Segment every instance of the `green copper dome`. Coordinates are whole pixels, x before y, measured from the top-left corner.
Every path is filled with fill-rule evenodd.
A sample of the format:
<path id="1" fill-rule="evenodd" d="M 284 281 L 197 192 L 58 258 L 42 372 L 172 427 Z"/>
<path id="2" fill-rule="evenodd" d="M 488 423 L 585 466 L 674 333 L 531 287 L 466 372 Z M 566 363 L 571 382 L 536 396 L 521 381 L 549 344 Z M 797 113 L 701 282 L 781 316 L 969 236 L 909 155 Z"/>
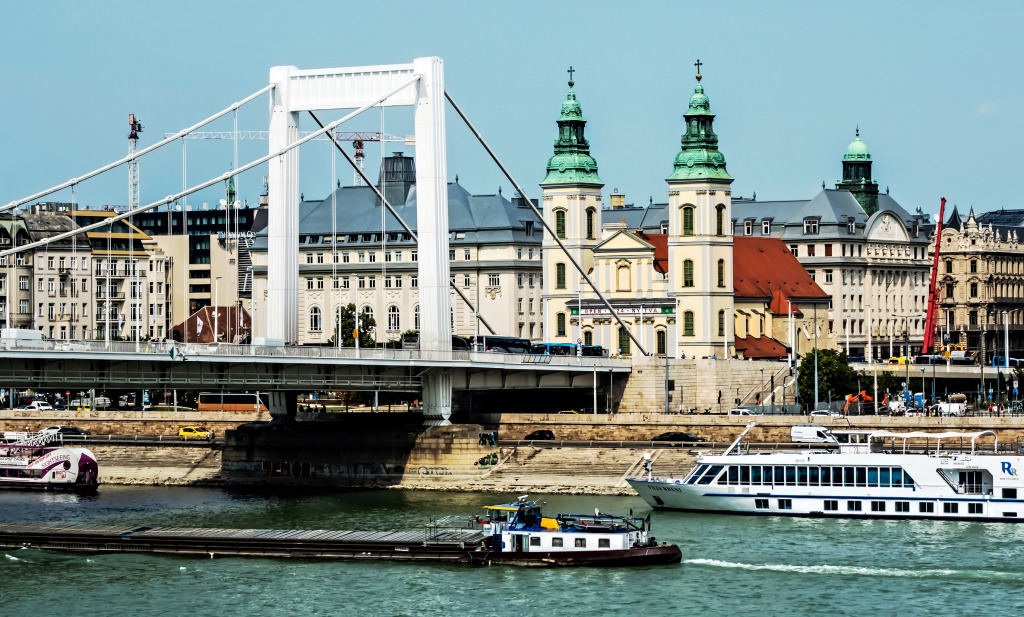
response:
<path id="1" fill-rule="evenodd" d="M 681 150 L 675 158 L 672 174 L 667 178 L 668 181 L 691 180 L 705 180 L 710 179 L 730 181 L 734 179 L 727 172 L 724 156 L 718 149 L 718 138 L 713 129 L 714 114 L 710 111 L 710 102 L 700 82 L 702 76 L 698 74 L 694 94 L 690 97 L 688 110 L 685 115 L 685 132 L 681 138 Z"/>
<path id="2" fill-rule="evenodd" d="M 557 122 L 559 133 L 554 145 L 554 154 L 548 161 L 546 175 L 540 186 L 583 185 L 601 187 L 603 183 L 598 175 L 597 163 L 590 155 L 589 142 L 585 139 L 584 130 L 586 122 L 583 118 L 580 105 L 572 88 L 573 82 L 569 81 L 570 88 L 566 98 L 561 107 L 561 114 Z"/>
<path id="3" fill-rule="evenodd" d="M 871 161 L 871 156 L 866 145 L 859 137 L 859 127 L 856 132 L 855 140 L 849 144 L 843 157 L 843 161 Z"/>

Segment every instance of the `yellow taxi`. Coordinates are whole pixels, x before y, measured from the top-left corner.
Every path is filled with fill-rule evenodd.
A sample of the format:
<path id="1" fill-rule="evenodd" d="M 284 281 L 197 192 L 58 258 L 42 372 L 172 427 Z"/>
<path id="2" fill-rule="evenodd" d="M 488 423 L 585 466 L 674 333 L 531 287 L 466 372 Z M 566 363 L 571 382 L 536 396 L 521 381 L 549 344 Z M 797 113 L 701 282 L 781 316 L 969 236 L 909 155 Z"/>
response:
<path id="1" fill-rule="evenodd" d="M 210 435 L 207 429 L 202 427 L 189 426 L 180 428 L 177 436 L 187 439 L 193 438 L 198 439 L 209 439 Z"/>

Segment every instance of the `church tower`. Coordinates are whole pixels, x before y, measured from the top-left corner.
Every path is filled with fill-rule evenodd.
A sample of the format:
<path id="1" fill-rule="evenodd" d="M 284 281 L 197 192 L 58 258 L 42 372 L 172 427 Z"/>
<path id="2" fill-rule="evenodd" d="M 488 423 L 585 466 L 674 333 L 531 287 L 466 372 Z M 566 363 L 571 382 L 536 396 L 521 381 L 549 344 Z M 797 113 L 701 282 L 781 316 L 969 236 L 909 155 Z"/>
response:
<path id="1" fill-rule="evenodd" d="M 843 175 L 842 180 L 836 183 L 836 189 L 850 191 L 860 204 L 864 211 L 870 216 L 878 211 L 878 183 L 871 178 L 872 159 L 866 144 L 859 138 L 859 126 L 856 131 L 855 140 L 850 143 L 842 159 L 842 165 Z"/>
<path id="2" fill-rule="evenodd" d="M 570 66 L 569 90 L 557 121 L 558 136 L 554 144 L 554 155 L 548 160 L 546 176 L 540 184 L 542 191 L 542 209 L 545 219 L 573 257 L 588 272 L 593 264 L 593 250 L 600 240 L 601 228 L 601 190 L 603 183 L 598 175 L 597 163 L 590 155 L 590 148 L 584 134 L 585 120 L 573 89 L 572 70 Z M 573 316 L 574 301 L 594 295 L 590 289 L 581 290 L 581 277 L 565 254 L 549 235 L 545 233 L 542 245 L 543 265 L 543 331 L 541 335 L 546 342 L 573 343 L 583 336 L 577 316 Z"/>
<path id="3" fill-rule="evenodd" d="M 678 347 L 672 354 L 685 353 L 687 358 L 711 356 L 722 358 L 727 348 L 729 356 L 734 352 L 731 193 L 732 177 L 727 173 L 724 156 L 718 149 L 718 138 L 713 129 L 714 115 L 701 83 L 700 64 L 697 60 L 697 83 L 685 114 L 685 132 L 681 138 L 681 150 L 675 158 L 672 174 L 667 178 L 669 189 L 669 229 L 668 248 L 669 254 L 670 294 L 676 298 L 676 340 Z"/>

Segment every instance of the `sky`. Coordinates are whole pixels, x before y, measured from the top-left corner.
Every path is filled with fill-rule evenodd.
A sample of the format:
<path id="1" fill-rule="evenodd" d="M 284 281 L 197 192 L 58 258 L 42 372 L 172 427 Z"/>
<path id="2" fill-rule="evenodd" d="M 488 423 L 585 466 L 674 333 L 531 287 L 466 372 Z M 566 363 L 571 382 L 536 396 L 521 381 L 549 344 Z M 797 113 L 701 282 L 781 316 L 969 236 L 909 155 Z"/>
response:
<path id="1" fill-rule="evenodd" d="M 446 87 L 531 197 L 538 197 L 571 64 L 589 141 L 608 195 L 616 188 L 632 203 L 664 202 L 698 59 L 736 197 L 757 195 L 758 200 L 809 199 L 841 176 L 841 158 L 857 126 L 874 159 L 873 178 L 907 209 L 936 213 L 940 197 L 979 211 L 1022 207 L 1016 184 L 1024 125 L 1024 50 L 1017 32 L 1024 19 L 1024 3 L 1014 2 L 609 2 L 348 2 L 196 2 L 151 3 L 81 1 L 4 4 L 0 11 L 0 66 L 7 77 L 1 108 L 8 119 L 0 129 L 0 204 L 26 197 L 127 155 L 127 113 L 135 113 L 144 125 L 140 149 L 207 117 L 267 85 L 270 66 L 293 65 L 303 69 L 402 63 L 428 55 L 444 59 Z M 450 108 L 447 114 L 448 175 L 474 194 L 514 191 Z M 183 149 L 180 140 L 141 159 L 141 198 L 144 205 L 182 189 Z M 332 163 L 329 141 L 301 147 L 301 191 L 308 199 L 324 197 L 337 180 L 351 185 L 353 173 L 340 156 Z M 186 180 L 190 186 L 228 171 L 234 160 L 232 141 L 188 140 L 185 145 Z M 127 167 L 121 167 L 77 186 L 74 201 L 93 206 L 128 203 Z M 379 131 L 401 137 L 412 132 L 411 108 L 368 111 L 340 130 Z M 238 112 L 239 130 L 267 130 L 269 106 L 264 95 Z M 239 197 L 256 204 L 266 171 L 259 168 L 240 175 Z M 266 141 L 239 142 L 241 164 L 267 154 Z M 374 179 L 380 164 L 380 144 L 367 144 L 365 168 Z M 214 186 L 188 199 L 190 204 L 217 203 L 224 190 Z M 415 151 L 400 140 L 385 143 L 386 153 Z M 204 130 L 232 131 L 231 114 Z M 69 188 L 44 199 L 71 202 Z M 321 112 L 324 121 L 339 119 L 343 111 Z"/>

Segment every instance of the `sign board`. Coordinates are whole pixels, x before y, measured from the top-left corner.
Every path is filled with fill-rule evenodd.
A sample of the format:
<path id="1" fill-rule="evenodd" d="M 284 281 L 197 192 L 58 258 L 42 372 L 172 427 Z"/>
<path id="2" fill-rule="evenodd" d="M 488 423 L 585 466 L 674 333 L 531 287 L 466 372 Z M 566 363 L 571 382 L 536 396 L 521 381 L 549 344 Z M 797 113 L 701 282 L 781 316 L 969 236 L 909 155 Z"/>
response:
<path id="1" fill-rule="evenodd" d="M 674 307 L 624 307 L 620 308 L 616 307 L 617 314 L 622 315 L 647 315 L 674 314 Z M 571 308 L 571 315 L 595 316 L 602 315 L 611 315 L 611 312 L 606 308 L 589 308 L 585 309 Z"/>

